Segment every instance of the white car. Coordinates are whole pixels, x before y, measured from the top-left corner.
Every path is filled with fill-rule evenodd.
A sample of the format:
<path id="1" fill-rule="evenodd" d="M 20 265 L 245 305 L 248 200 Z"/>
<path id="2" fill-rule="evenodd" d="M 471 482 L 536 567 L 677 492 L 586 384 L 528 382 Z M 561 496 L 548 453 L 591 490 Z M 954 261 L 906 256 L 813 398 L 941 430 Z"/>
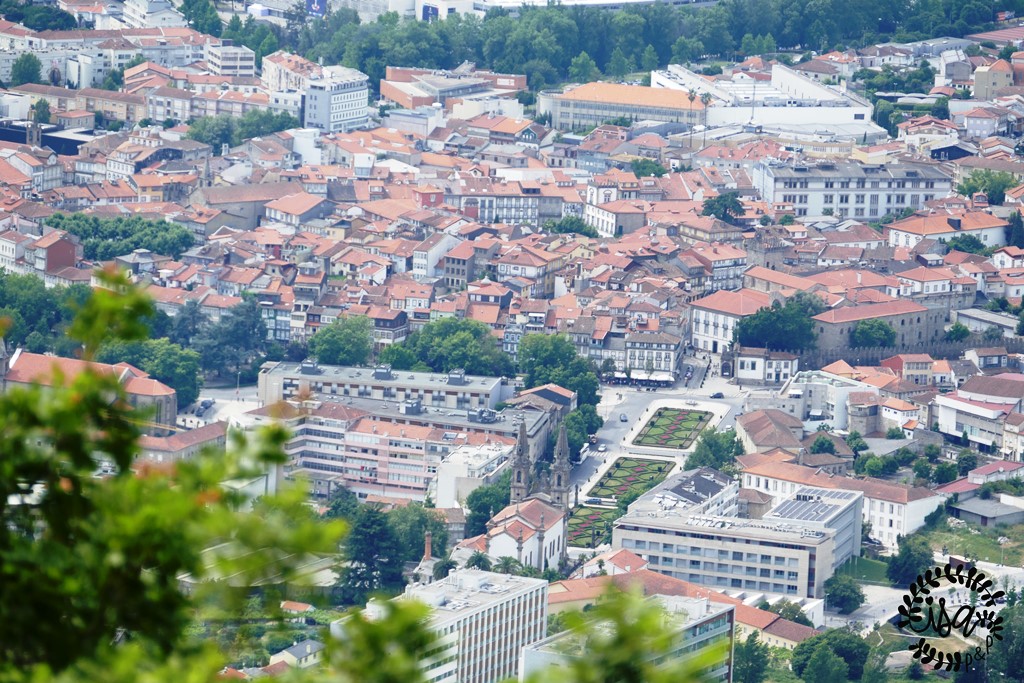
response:
<path id="1" fill-rule="evenodd" d="M 598 451 L 601 452 L 605 452 L 607 449 L 606 445 L 602 444 L 598 447 Z"/>

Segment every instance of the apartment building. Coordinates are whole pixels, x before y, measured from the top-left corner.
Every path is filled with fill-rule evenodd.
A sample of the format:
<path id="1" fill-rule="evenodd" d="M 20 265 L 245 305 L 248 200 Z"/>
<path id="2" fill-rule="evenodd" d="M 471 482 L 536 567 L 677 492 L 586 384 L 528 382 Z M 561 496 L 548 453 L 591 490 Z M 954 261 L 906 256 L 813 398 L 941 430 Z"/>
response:
<path id="1" fill-rule="evenodd" d="M 687 657 L 704 657 L 701 680 L 726 683 L 732 680 L 731 644 L 734 638 L 736 605 L 717 603 L 706 597 L 692 597 L 656 595 L 645 599 L 655 604 L 663 611 L 663 628 L 672 635 L 671 644 L 665 653 L 661 653 L 658 661 L 667 663 Z M 525 677 L 551 667 L 563 666 L 575 660 L 587 658 L 589 645 L 579 635 L 569 631 L 563 631 L 524 648 L 522 653 L 521 676 Z M 722 647 L 723 641 L 728 641 L 730 646 Z"/>
<path id="2" fill-rule="evenodd" d="M 820 598 L 824 596 L 824 582 L 849 558 L 859 554 L 861 535 L 861 493 L 801 486 L 782 499 L 761 519 L 748 519 L 722 514 L 704 514 L 675 498 L 663 495 L 656 489 L 637 500 L 625 515 L 614 523 L 612 546 L 634 551 L 647 561 L 651 570 L 719 590 L 738 589 L 753 590 L 795 597 Z"/>
<path id="3" fill-rule="evenodd" d="M 288 427 L 293 434 L 285 448 L 289 460 L 281 470 L 286 479 L 304 478 L 308 482 L 310 495 L 318 499 L 328 498 L 337 488 L 350 489 L 361 499 L 375 496 L 424 501 L 443 458 L 463 446 L 483 444 L 487 437 L 459 431 L 448 431 L 429 425 L 410 425 L 382 419 L 365 409 L 337 402 L 306 401 L 300 404 L 282 404 L 250 412 L 240 423 L 253 426 L 275 420 Z"/>
<path id="4" fill-rule="evenodd" d="M 521 649 L 544 639 L 547 627 L 547 601 L 548 584 L 546 580 L 500 574 L 473 569 L 460 569 L 450 573 L 447 577 L 434 583 L 409 585 L 397 600 L 416 600 L 432 608 L 428 623 L 440 639 L 432 654 L 421 662 L 425 680 L 435 683 L 487 683 L 516 678 L 519 673 L 519 662 Z M 382 603 L 372 600 L 366 605 L 366 616 L 371 619 L 382 619 L 385 614 Z M 331 635 L 336 638 L 345 638 L 345 618 L 330 624 Z"/>
<path id="5" fill-rule="evenodd" d="M 507 385 L 502 378 L 469 376 L 459 369 L 444 373 L 393 371 L 386 365 L 368 368 L 320 365 L 312 361 L 305 361 L 300 364 L 284 362 L 268 362 L 262 366 L 258 380 L 258 396 L 264 405 L 270 405 L 279 401 L 293 398 L 298 394 L 318 393 L 327 396 L 343 396 L 362 397 L 401 402 L 421 401 L 422 405 L 435 409 L 494 409 L 497 403 L 512 394 L 512 387 Z"/>
<path id="6" fill-rule="evenodd" d="M 538 224 L 540 194 L 540 186 L 525 186 L 521 182 L 487 177 L 475 177 L 467 176 L 450 180 L 444 183 L 444 203 L 456 207 L 463 216 L 483 223 Z"/>
<path id="7" fill-rule="evenodd" d="M 848 162 L 823 161 L 815 165 L 781 163 L 767 158 L 754 166 L 752 181 L 767 204 L 781 203 L 792 205 L 797 216 L 822 216 L 828 208 L 835 216 L 871 220 L 909 208 L 919 210 L 930 200 L 947 196 L 952 191 L 952 180 L 937 165 L 902 163 L 883 165 L 871 165 Z"/>
<path id="8" fill-rule="evenodd" d="M 316 79 L 322 76 L 323 67 L 298 55 L 281 50 L 263 57 L 262 64 L 261 80 L 267 89 L 271 91 L 305 90 L 309 79 Z"/>
<path id="9" fill-rule="evenodd" d="M 968 378 L 956 391 L 937 395 L 934 400 L 939 431 L 948 436 L 960 438 L 965 434 L 971 443 L 982 450 L 994 452 L 1001 449 L 1005 423 L 1011 414 L 1021 412 L 1024 405 L 1024 375 L 1016 373 L 1003 373 L 993 376 L 980 375 Z"/>
<path id="10" fill-rule="evenodd" d="M 329 133 L 349 131 L 365 127 L 369 122 L 368 113 L 369 99 L 368 76 L 360 71 L 340 66 L 323 67 L 320 77 L 310 77 L 307 82 L 304 121 L 306 127 L 319 129 Z"/>
<path id="11" fill-rule="evenodd" d="M 209 73 L 220 76 L 254 78 L 256 74 L 255 53 L 243 45 L 234 45 L 222 43 L 208 44 L 206 50 L 206 61 L 209 66 Z"/>
<path id="12" fill-rule="evenodd" d="M 918 385 L 929 386 L 933 385 L 933 373 L 934 359 L 928 354 L 900 354 L 880 361 L 879 365 L 893 370 L 900 378 Z"/>
<path id="13" fill-rule="evenodd" d="M 125 0 L 122 22 L 129 28 L 138 29 L 153 27 L 186 27 L 187 23 L 182 14 L 167 0 Z"/>
<path id="14" fill-rule="evenodd" d="M 743 287 L 744 273 L 747 267 L 747 254 L 745 250 L 728 244 L 714 243 L 710 244 L 698 242 L 682 253 L 680 257 L 691 256 L 704 265 L 711 276 L 706 285 L 706 290 L 715 291 L 723 289 L 732 290 Z"/>

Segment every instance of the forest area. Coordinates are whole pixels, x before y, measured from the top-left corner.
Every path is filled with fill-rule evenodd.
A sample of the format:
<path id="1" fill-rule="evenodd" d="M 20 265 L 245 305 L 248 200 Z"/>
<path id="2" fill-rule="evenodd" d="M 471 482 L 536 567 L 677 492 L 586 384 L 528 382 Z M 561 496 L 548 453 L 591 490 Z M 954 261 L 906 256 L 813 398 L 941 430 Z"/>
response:
<path id="1" fill-rule="evenodd" d="M 232 19 L 223 33 L 263 54 L 280 46 L 325 64 L 342 64 L 368 73 L 371 84 L 379 83 L 387 65 L 450 69 L 467 60 L 499 72 L 525 73 L 533 91 L 571 80 L 585 80 L 676 63 L 718 58 L 729 59 L 778 51 L 802 53 L 868 45 L 888 41 L 910 41 L 939 36 L 959 36 L 994 26 L 995 12 L 1009 10 L 1024 11 L 1024 0 L 996 4 L 991 0 L 767 0 L 726 0 L 708 8 L 676 8 L 660 3 L 612 11 L 594 8 L 550 6 L 520 9 L 518 17 L 495 9 L 482 18 L 460 15 L 432 23 L 401 19 L 391 12 L 370 23 L 362 23 L 354 10 L 341 10 L 310 20 L 297 5 L 286 26 L 271 38 L 270 28 L 251 19 L 244 22 Z"/>

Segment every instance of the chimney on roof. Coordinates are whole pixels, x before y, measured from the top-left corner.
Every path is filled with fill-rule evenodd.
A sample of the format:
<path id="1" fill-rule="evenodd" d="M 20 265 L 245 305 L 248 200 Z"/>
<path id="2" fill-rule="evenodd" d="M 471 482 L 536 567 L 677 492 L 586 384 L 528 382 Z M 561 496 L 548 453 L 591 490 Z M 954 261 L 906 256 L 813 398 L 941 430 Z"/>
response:
<path id="1" fill-rule="evenodd" d="M 425 561 L 429 561 L 432 556 L 432 533 L 429 529 L 425 533 L 425 547 L 423 559 Z"/>

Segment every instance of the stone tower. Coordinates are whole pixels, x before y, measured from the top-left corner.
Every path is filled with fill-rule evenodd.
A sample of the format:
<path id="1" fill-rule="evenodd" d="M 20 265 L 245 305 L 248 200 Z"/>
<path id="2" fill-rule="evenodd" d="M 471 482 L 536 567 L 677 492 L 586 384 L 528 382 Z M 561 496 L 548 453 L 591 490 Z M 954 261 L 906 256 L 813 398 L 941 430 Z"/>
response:
<path id="1" fill-rule="evenodd" d="M 510 495 L 510 502 L 514 504 L 523 501 L 530 492 L 530 479 L 532 471 L 532 464 L 529 454 L 529 445 L 525 419 L 520 424 L 514 456 L 512 461 Z"/>
<path id="2" fill-rule="evenodd" d="M 569 458 L 570 454 L 564 421 L 560 426 L 556 443 L 553 462 L 550 471 L 550 493 L 552 505 L 560 509 L 567 510 L 569 506 L 569 499 L 571 466 Z"/>

